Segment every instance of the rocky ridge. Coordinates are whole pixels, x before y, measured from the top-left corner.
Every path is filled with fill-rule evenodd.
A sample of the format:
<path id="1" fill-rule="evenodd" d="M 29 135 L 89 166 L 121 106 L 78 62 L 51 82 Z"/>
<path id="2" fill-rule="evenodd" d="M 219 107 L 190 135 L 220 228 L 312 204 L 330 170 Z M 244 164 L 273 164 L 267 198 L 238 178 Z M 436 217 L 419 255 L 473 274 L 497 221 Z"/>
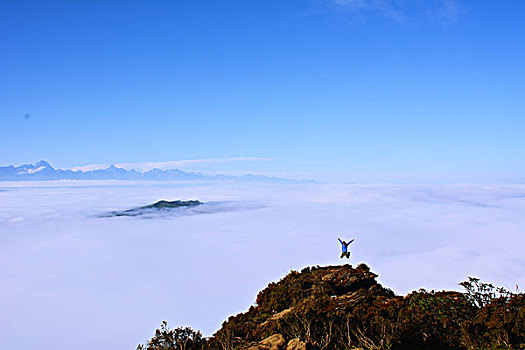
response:
<path id="1" fill-rule="evenodd" d="M 200 332 L 194 333 L 193 342 L 185 342 L 186 350 L 303 350 L 381 349 L 404 350 L 427 349 L 441 350 L 525 349 L 525 294 L 513 293 L 472 278 L 461 283 L 467 292 L 446 291 L 430 292 L 423 289 L 401 296 L 382 286 L 376 280 L 377 276 L 363 263 L 354 268 L 350 265 L 318 267 L 308 267 L 299 272 L 293 271 L 278 282 L 272 282 L 258 294 L 255 305 L 250 307 L 248 311 L 230 317 L 212 337 L 200 340 Z M 157 333 L 156 337 L 139 348 L 144 350 L 179 349 L 178 343 L 166 346 L 164 333 Z M 164 344 L 160 348 L 153 344 Z"/>

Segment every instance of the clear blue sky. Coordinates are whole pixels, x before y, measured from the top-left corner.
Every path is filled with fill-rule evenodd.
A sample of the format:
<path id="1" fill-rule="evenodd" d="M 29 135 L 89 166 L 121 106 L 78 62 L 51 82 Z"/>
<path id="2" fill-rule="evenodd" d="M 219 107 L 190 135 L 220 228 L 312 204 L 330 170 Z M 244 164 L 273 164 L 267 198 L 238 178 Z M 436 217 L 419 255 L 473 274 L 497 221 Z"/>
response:
<path id="1" fill-rule="evenodd" d="M 525 25 L 523 19 L 525 1 L 410 0 L 196 1 L 0 1 L 0 164 L 22 164 L 44 159 L 61 168 L 102 163 L 133 163 L 207 158 L 264 157 L 274 160 L 224 163 L 224 170 L 243 170 L 268 173 L 313 174 L 351 181 L 367 179 L 401 179 L 468 181 L 525 181 Z M 212 170 L 220 171 L 219 162 Z"/>

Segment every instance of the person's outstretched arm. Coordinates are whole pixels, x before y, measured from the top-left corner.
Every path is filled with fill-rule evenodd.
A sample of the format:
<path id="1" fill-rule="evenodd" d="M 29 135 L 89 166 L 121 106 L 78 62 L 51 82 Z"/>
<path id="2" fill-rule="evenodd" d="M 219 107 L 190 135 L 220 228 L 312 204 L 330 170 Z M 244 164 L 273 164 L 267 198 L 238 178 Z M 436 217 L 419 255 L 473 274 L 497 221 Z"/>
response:
<path id="1" fill-rule="evenodd" d="M 343 243 L 339 237 L 338 239 L 341 244 L 343 244 Z"/>
<path id="2" fill-rule="evenodd" d="M 352 239 L 352 240 L 348 242 L 348 245 L 352 243 L 355 239 Z"/>

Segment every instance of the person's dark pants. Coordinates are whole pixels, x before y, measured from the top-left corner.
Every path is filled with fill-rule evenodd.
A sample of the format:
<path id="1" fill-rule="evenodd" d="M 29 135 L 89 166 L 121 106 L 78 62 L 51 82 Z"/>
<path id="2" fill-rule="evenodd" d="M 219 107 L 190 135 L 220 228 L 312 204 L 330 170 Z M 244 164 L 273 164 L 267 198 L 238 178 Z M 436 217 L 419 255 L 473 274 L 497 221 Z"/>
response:
<path id="1" fill-rule="evenodd" d="M 342 252 L 340 257 L 341 259 L 345 257 L 348 259 L 350 256 L 350 252 Z"/>

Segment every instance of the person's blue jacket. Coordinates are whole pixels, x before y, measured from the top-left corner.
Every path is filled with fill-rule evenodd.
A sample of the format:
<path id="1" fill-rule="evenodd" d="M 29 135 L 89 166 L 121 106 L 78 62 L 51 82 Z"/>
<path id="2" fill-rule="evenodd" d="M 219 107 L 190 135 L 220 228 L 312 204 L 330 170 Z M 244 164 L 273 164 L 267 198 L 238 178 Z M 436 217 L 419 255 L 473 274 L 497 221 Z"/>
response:
<path id="1" fill-rule="evenodd" d="M 348 245 L 350 245 L 354 240 L 353 238 L 350 242 L 346 243 L 347 242 L 343 241 L 339 238 L 338 239 L 342 246 L 342 252 L 345 253 L 347 252 Z"/>

